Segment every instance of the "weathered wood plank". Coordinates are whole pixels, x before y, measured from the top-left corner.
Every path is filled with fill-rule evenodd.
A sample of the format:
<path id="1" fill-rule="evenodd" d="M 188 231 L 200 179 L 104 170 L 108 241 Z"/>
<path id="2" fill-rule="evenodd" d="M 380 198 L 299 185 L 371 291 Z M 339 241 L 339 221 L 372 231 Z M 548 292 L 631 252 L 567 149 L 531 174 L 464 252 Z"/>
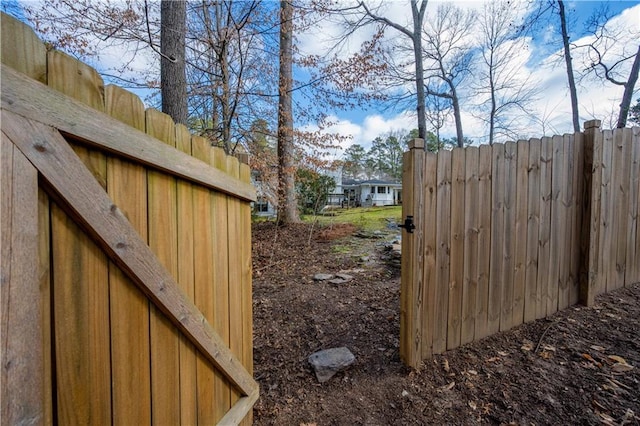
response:
<path id="1" fill-rule="evenodd" d="M 180 423 L 179 333 L 158 307 L 151 305 L 150 318 L 152 418 L 168 424 L 176 424 Z M 160 262 L 177 283 L 178 278 L 177 225 L 178 219 L 177 215 L 176 182 L 175 177 L 155 171 L 147 171 L 148 213 L 148 238 L 149 246 Z M 154 109 L 147 109 L 145 121 L 147 134 L 170 146 L 175 148 L 175 125 L 170 116 Z"/>
<path id="2" fill-rule="evenodd" d="M 515 245 L 516 205 L 517 197 L 516 193 L 517 187 L 517 180 L 516 176 L 517 170 L 517 145 L 513 142 L 508 142 L 504 144 L 505 180 L 502 184 L 504 185 L 504 223 L 502 257 L 502 275 L 503 279 L 500 315 L 500 330 L 509 330 L 513 325 L 513 309 L 514 299 Z"/>
<path id="3" fill-rule="evenodd" d="M 178 179 L 177 184 L 177 215 L 179 219 L 177 224 L 178 236 L 178 284 L 190 301 L 195 303 L 195 263 L 194 242 L 196 230 L 194 226 L 194 216 L 193 187 L 191 183 Z M 180 335 L 179 351 L 180 373 L 180 423 L 184 425 L 197 424 L 197 377 L 196 373 L 197 353 L 195 348 L 184 335 Z M 192 149 L 191 136 L 187 128 L 182 125 L 176 125 L 176 148 L 190 156 Z"/>
<path id="4" fill-rule="evenodd" d="M 527 247 L 528 225 L 527 206 L 528 208 L 528 174 L 529 152 L 530 143 L 526 141 L 518 141 L 517 145 L 516 176 L 515 175 L 516 185 L 515 212 L 514 255 L 513 294 L 513 314 L 512 325 L 516 326 L 520 324 L 524 321 L 524 300 L 526 296 L 525 290 L 527 261 Z"/>
<path id="5" fill-rule="evenodd" d="M 464 221 L 465 217 L 465 150 L 461 148 L 455 148 L 452 152 L 451 204 L 450 264 L 449 297 L 447 336 L 447 350 L 460 346 L 462 315 L 462 302 L 464 279 L 464 255 L 465 233 Z"/>
<path id="6" fill-rule="evenodd" d="M 465 172 L 464 225 L 465 233 L 462 303 L 461 344 L 465 344 L 474 340 L 475 319 L 478 279 L 477 273 L 478 269 L 478 240 L 479 226 L 478 203 L 478 171 L 479 151 L 477 147 L 466 147 Z"/>
<path id="7" fill-rule="evenodd" d="M 194 237 L 194 260 L 197 267 L 195 271 L 195 303 L 209 323 L 214 325 L 214 302 L 215 296 L 213 283 L 214 273 L 212 260 L 214 256 L 213 235 L 213 213 L 209 190 L 200 186 L 194 185 L 193 190 L 194 216 L 193 226 L 196 231 Z M 197 415 L 199 424 L 214 424 L 216 420 L 214 410 L 215 405 L 214 388 L 214 382 L 215 372 L 211 365 L 204 356 L 198 354 L 196 367 L 197 381 Z M 192 137 L 192 152 L 195 157 L 210 163 L 210 146 L 207 140 L 201 137 Z"/>
<path id="8" fill-rule="evenodd" d="M 489 291 L 487 313 L 487 331 L 489 335 L 499 332 L 500 326 L 502 292 L 502 288 L 504 284 L 503 252 L 504 248 L 504 209 L 505 187 L 505 148 L 503 144 L 496 144 L 492 146 L 492 178 L 491 203 L 492 201 L 490 260 Z"/>
<path id="9" fill-rule="evenodd" d="M 406 232 L 402 241 L 402 249 L 406 255 L 402 258 L 401 273 L 402 291 L 401 312 L 401 357 L 406 364 L 415 368 L 422 360 L 422 349 L 423 341 L 422 328 L 423 298 L 421 297 L 422 267 L 423 258 L 418 246 L 424 232 L 422 216 L 416 218 L 416 228 L 413 234 Z M 409 145 L 409 151 L 404 154 L 403 161 L 403 186 L 404 190 L 403 217 L 413 216 L 420 212 L 423 196 L 421 191 L 424 174 L 423 168 L 424 142 L 420 139 L 413 139 Z"/>
<path id="10" fill-rule="evenodd" d="M 134 94 L 126 90 L 114 85 L 107 85 L 105 88 L 105 112 L 112 117 L 140 131 L 145 131 L 145 111 L 143 102 Z"/>
<path id="11" fill-rule="evenodd" d="M 107 423 L 112 420 L 111 387 L 111 354 L 103 349 L 109 346 L 109 310 L 108 259 L 100 249 L 62 209 L 60 199 L 55 197 L 56 203 L 52 207 L 52 262 L 55 266 L 53 271 L 55 348 L 58 421 L 65 424 L 87 423 L 94 419 L 100 423 Z M 81 147 L 74 147 L 76 158 L 85 170 L 86 180 L 102 190 L 106 179 L 106 157 Z M 32 142 L 43 138 L 36 132 L 32 133 L 27 125 L 26 132 L 33 137 Z M 72 392 L 65 391 L 73 388 Z"/>
<path id="12" fill-rule="evenodd" d="M 113 418 L 115 423 L 125 423 L 131 421 L 142 424 L 150 424 L 152 418 L 150 349 L 149 332 L 149 317 L 150 309 L 147 297 L 115 264 L 110 264 L 109 283 L 111 333 Z M 147 176 L 144 168 L 134 163 L 112 156 L 108 158 L 106 183 L 109 196 L 122 212 L 143 241 L 148 242 L 147 197 Z M 139 129 L 144 129 L 144 107 L 134 102 L 133 95 L 114 86 L 107 86 L 105 93 L 105 109 L 108 114 L 113 114 L 119 119 Z"/>
<path id="13" fill-rule="evenodd" d="M 2 365 L 0 376 L 2 396 L 1 406 L 2 424 L 33 424 L 44 423 L 47 416 L 45 398 L 50 398 L 49 391 L 43 385 L 51 380 L 42 378 L 46 371 L 43 356 L 47 352 L 43 346 L 43 327 L 46 323 L 43 317 L 39 277 L 38 203 L 38 172 L 3 133 L 1 140 L 0 161 L 3 189 L 1 197 L 2 201 L 1 229 L 2 233 L 0 288 L 1 303 Z"/>
<path id="14" fill-rule="evenodd" d="M 540 209 L 540 215 L 538 241 L 538 258 L 537 293 L 540 296 L 536 311 L 536 315 L 537 319 L 544 318 L 547 314 L 549 279 L 549 272 L 551 260 L 550 255 L 551 219 L 552 178 L 553 156 L 553 146 L 552 139 L 548 137 L 544 137 L 541 141 L 540 160 L 540 191 L 539 195 Z"/>
<path id="15" fill-rule="evenodd" d="M 127 125 L 113 118 L 96 111 L 90 107 L 27 77 L 2 64 L 2 75 L 3 86 L 1 94 L 2 108 L 35 121 L 54 127 L 85 144 L 91 145 L 202 185 L 237 197 L 249 201 L 255 201 L 255 189 L 248 183 L 234 179 L 223 173 L 210 167 L 205 163 L 164 144 L 158 144 L 156 139 L 142 132 L 134 131 Z"/>
<path id="16" fill-rule="evenodd" d="M 572 175 L 573 191 L 572 204 L 570 213 L 572 218 L 571 258 L 572 262 L 570 276 L 570 295 L 569 304 L 572 306 L 579 303 L 580 269 L 581 255 L 581 238 L 582 216 L 583 179 L 584 153 L 584 133 L 578 132 L 573 134 L 573 160 Z"/>
<path id="17" fill-rule="evenodd" d="M 631 147 L 632 137 L 632 130 L 629 128 L 615 129 L 615 147 L 616 151 L 619 155 L 619 165 L 614 170 L 616 175 L 615 194 L 616 225 L 613 229 L 616 235 L 615 254 L 615 270 L 614 279 L 616 284 L 616 288 L 621 288 L 625 286 L 625 275 L 627 267 L 626 260 L 627 239 L 631 232 L 628 221 L 629 211 L 630 172 L 632 153 Z"/>
<path id="18" fill-rule="evenodd" d="M 47 53 L 47 82 L 48 86 L 56 91 L 68 96 L 95 110 L 104 111 L 105 106 L 104 93 L 104 84 L 102 78 L 96 70 L 74 58 L 60 51 L 53 50 Z M 76 121 L 80 121 L 81 117 L 75 117 Z M 7 77 L 3 74 L 3 81 Z"/>
<path id="19" fill-rule="evenodd" d="M 228 307 L 229 341 L 231 350 L 244 364 L 243 351 L 243 320 L 244 316 L 242 294 L 242 272 L 241 268 L 245 266 L 242 257 L 242 246 L 245 242 L 242 235 L 241 201 L 227 196 L 227 211 L 226 215 L 227 223 L 228 277 Z M 237 158 L 231 156 L 227 156 L 226 172 L 240 180 L 240 164 Z M 240 397 L 236 390 L 231 389 L 231 407 L 237 402 Z"/>
<path id="20" fill-rule="evenodd" d="M 421 177 L 423 183 L 418 190 L 423 192 L 423 200 L 424 206 L 422 215 L 416 215 L 416 220 L 422 221 L 423 231 L 423 259 L 422 284 L 423 290 L 422 315 L 420 327 L 422 360 L 431 357 L 433 353 L 433 332 L 435 313 L 436 282 L 437 222 L 433 219 L 437 217 L 437 154 L 426 152 L 424 156 Z"/>
<path id="21" fill-rule="evenodd" d="M 561 213 L 562 209 L 560 195 L 564 183 L 563 179 L 564 175 L 563 162 L 563 141 L 561 136 L 553 136 L 552 142 L 551 185 L 551 210 L 550 221 L 549 260 L 547 275 L 547 300 L 546 315 L 548 316 L 558 311 L 558 293 L 560 288 L 559 269 L 559 258 L 563 249 L 562 242 L 564 238 L 564 227 L 561 221 Z"/>
<path id="22" fill-rule="evenodd" d="M 488 315 L 489 279 L 490 273 L 491 241 L 492 185 L 492 147 L 488 145 L 481 145 L 479 153 L 478 186 L 478 207 L 479 217 L 478 240 L 478 284 L 475 321 L 475 339 L 477 340 L 488 335 L 488 329 L 487 327 Z"/>
<path id="23" fill-rule="evenodd" d="M 572 279 L 571 274 L 572 260 L 571 256 L 572 252 L 572 234 L 573 220 L 571 207 L 573 203 L 573 135 L 565 134 L 563 137 L 563 152 L 562 156 L 563 180 L 559 197 L 560 219 L 560 226 L 563 228 L 560 243 L 560 252 L 558 258 L 558 263 L 559 267 L 558 272 L 559 281 L 558 302 L 558 310 L 566 309 L 569 305 L 571 287 L 570 282 Z"/>
<path id="24" fill-rule="evenodd" d="M 38 272 L 40 289 L 41 317 L 43 319 L 42 330 L 43 365 L 43 424 L 48 425 L 54 425 L 53 389 L 54 389 L 52 339 L 53 330 L 50 318 L 52 318 L 52 303 L 51 268 L 51 246 L 50 203 L 49 198 L 43 190 L 39 188 L 38 193 L 38 257 L 39 267 Z"/>
<path id="25" fill-rule="evenodd" d="M 229 317 L 230 312 L 229 299 L 229 248 L 228 243 L 229 237 L 227 220 L 228 210 L 227 196 L 218 192 L 210 192 L 210 198 L 212 213 L 212 231 L 213 256 L 211 260 L 213 267 L 213 280 L 211 284 L 214 289 L 213 326 L 226 345 L 230 347 L 230 340 Z M 216 371 L 214 383 L 214 415 L 216 423 L 223 417 L 231 405 L 231 389 L 220 371 Z M 209 164 L 226 174 L 226 155 L 221 148 L 215 147 L 210 150 Z"/>
<path id="26" fill-rule="evenodd" d="M 613 272 L 612 263 L 613 235 L 613 220 L 615 212 L 615 206 L 613 202 L 614 184 L 612 179 L 614 166 L 613 159 L 614 143 L 613 136 L 613 132 L 609 130 L 603 131 L 602 155 L 601 199 L 600 222 L 600 254 L 598 271 L 600 292 L 607 292 L 615 288 L 615 283 L 612 282 Z"/>
<path id="27" fill-rule="evenodd" d="M 183 294 L 169 274 L 165 271 L 146 245 L 128 223 L 123 215 L 94 180 L 89 178 L 87 171 L 60 135 L 53 129 L 24 119 L 3 109 L 2 116 L 4 131 L 38 169 L 53 191 L 67 201 L 69 210 L 82 221 L 84 226 L 109 255 L 145 292 L 199 348 L 244 394 L 248 395 L 256 389 L 256 383 L 248 374 L 191 302 Z"/>
<path id="28" fill-rule="evenodd" d="M 46 84 L 47 56 L 45 45 L 36 35 L 34 31 L 26 24 L 4 13 L 0 13 L 1 46 L 0 51 L 1 62 L 21 73 Z"/>
<path id="29" fill-rule="evenodd" d="M 452 168 L 450 151 L 439 151 L 437 162 L 437 212 L 436 216 L 437 224 L 436 276 L 435 305 L 433 332 L 433 354 L 445 352 L 447 345 L 448 299 L 450 276 L 450 253 L 451 193 Z"/>
<path id="30" fill-rule="evenodd" d="M 632 129 L 631 150 L 631 159 L 630 176 L 628 227 L 629 231 L 627 241 L 627 255 L 626 262 L 627 266 L 625 278 L 626 286 L 636 282 L 640 282 L 640 213 L 640 127 L 635 127 Z"/>
<path id="31" fill-rule="evenodd" d="M 540 158 L 541 140 L 532 138 L 529 142 L 528 175 L 527 202 L 527 234 L 526 239 L 527 243 L 526 248 L 525 296 L 524 317 L 525 322 L 534 321 L 537 317 L 537 307 L 540 303 L 540 295 L 538 284 L 538 262 L 540 211 Z"/>
<path id="32" fill-rule="evenodd" d="M 149 328 L 149 303 L 147 298 L 129 278 L 115 264 L 111 264 L 109 275 L 109 285 L 111 324 L 112 382 L 113 415 L 115 423 L 134 421 L 139 424 L 151 424 L 151 378 Z M 122 212 L 143 241 L 147 241 L 147 181 L 144 167 L 111 156 L 108 160 L 107 174 L 107 190 L 110 197 Z"/>

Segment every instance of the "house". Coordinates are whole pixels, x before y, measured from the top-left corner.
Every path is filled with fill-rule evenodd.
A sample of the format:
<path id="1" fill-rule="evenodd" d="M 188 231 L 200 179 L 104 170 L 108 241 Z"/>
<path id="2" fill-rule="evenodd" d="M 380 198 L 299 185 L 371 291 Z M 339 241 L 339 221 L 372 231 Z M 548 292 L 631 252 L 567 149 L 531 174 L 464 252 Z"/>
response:
<path id="1" fill-rule="evenodd" d="M 255 170 L 251 170 L 251 182 L 254 186 L 256 188 L 257 198 L 252 207 L 254 216 L 267 217 L 275 217 L 277 213 L 273 202 L 276 198 L 275 191 L 269 181 L 270 179 L 265 180 L 263 174 Z"/>
<path id="2" fill-rule="evenodd" d="M 401 204 L 402 200 L 402 184 L 398 182 L 382 180 L 377 179 L 361 181 L 346 179 L 342 181 L 342 187 L 344 196 L 344 200 L 348 206 L 356 207 L 357 206 L 384 206 Z"/>

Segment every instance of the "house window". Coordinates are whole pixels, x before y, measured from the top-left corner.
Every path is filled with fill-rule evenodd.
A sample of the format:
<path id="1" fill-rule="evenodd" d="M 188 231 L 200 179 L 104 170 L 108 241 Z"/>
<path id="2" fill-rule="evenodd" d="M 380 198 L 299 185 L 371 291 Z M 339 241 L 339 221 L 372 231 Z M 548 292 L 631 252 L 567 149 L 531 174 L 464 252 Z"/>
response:
<path id="1" fill-rule="evenodd" d="M 269 210 L 269 205 L 268 201 L 262 200 L 260 200 L 255 203 L 254 208 L 255 212 L 259 213 L 268 212 Z"/>
<path id="2" fill-rule="evenodd" d="M 376 193 L 375 192 L 375 188 L 377 187 L 373 186 L 372 185 L 370 192 L 372 194 Z"/>
<path id="3" fill-rule="evenodd" d="M 388 188 L 383 186 L 378 186 L 377 189 L 377 193 L 380 194 L 385 194 L 387 193 L 386 189 Z"/>

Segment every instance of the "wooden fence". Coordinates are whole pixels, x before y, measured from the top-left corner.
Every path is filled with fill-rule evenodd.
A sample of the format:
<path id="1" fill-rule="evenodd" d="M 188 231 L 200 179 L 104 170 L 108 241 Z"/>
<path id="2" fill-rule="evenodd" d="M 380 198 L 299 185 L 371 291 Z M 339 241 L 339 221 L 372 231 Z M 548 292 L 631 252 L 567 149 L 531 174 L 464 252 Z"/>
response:
<path id="1" fill-rule="evenodd" d="M 404 194 L 403 215 L 413 215 L 416 226 L 414 233 L 404 233 L 403 241 L 401 301 L 401 356 L 407 364 L 414 367 L 430 356 L 526 322 L 545 317 L 579 302 L 592 305 L 595 295 L 640 281 L 640 230 L 638 224 L 640 181 L 640 128 L 599 131 L 599 121 L 586 122 L 585 132 L 525 141 L 441 151 L 437 154 L 425 152 L 423 140 L 416 139 L 404 158 Z"/>
<path id="2" fill-rule="evenodd" d="M 251 422 L 251 409 L 258 396 L 258 387 L 252 376 L 252 311 L 251 290 L 250 203 L 255 197 L 247 165 L 211 147 L 205 139 L 191 135 L 183 125 L 175 125 L 168 115 L 143 107 L 141 100 L 119 87 L 105 86 L 96 71 L 61 52 L 49 51 L 27 26 L 2 14 L 2 143 L 1 148 L 2 208 L 1 292 L 2 308 L 2 356 L 1 415 L 3 424 L 234 424 Z"/>

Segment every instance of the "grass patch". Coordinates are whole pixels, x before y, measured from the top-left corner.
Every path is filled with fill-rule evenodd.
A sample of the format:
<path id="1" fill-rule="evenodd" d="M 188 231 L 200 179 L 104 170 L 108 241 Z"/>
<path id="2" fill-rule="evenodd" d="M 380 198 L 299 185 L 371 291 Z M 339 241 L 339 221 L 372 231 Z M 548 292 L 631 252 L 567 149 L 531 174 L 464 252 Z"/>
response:
<path id="1" fill-rule="evenodd" d="M 355 225 L 359 230 L 369 231 L 382 230 L 386 228 L 387 223 L 387 219 L 392 219 L 399 223 L 401 222 L 402 206 L 386 206 L 384 207 L 366 207 L 345 209 L 341 209 L 332 211 L 333 216 L 313 215 L 307 215 L 303 217 L 303 221 L 311 223 L 314 221 L 323 226 L 327 226 L 347 223 Z"/>

